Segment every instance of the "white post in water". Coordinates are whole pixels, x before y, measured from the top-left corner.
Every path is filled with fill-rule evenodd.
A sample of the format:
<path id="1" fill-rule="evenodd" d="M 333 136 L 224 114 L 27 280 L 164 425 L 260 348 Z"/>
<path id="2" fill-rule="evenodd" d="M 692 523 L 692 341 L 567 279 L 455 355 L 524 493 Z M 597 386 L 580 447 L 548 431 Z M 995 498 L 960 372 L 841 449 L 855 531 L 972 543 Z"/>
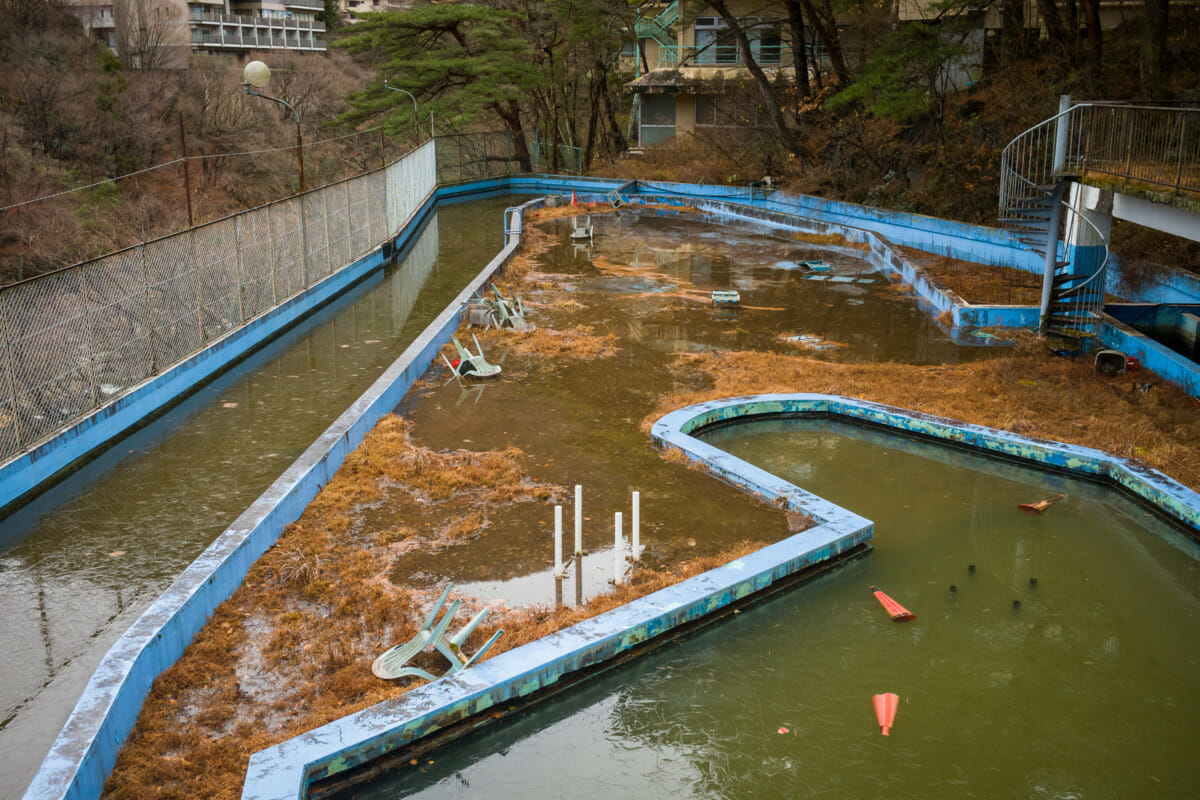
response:
<path id="1" fill-rule="evenodd" d="M 618 585 L 623 582 L 624 565 L 623 550 L 622 527 L 622 512 L 615 512 L 614 541 L 614 584 Z"/>
<path id="2" fill-rule="evenodd" d="M 562 505 L 555 505 L 555 512 L 554 551 L 554 578 L 562 578 L 564 574 L 563 562 L 562 539 L 563 535 L 562 522 Z"/>
<path id="3" fill-rule="evenodd" d="M 632 547 L 631 558 L 635 561 L 639 560 L 641 551 L 640 544 L 640 492 L 635 490 L 632 494 L 632 512 L 631 527 Z"/>
<path id="4" fill-rule="evenodd" d="M 575 516 L 574 520 L 575 526 L 575 555 L 582 555 L 583 551 L 582 544 L 582 485 L 575 485 Z"/>

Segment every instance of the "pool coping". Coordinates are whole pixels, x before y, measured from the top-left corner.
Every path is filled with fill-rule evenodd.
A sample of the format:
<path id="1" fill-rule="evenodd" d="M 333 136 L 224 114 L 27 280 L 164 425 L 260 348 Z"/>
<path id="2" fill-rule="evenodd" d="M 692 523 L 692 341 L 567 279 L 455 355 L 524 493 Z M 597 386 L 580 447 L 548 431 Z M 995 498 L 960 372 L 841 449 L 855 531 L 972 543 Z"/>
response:
<path id="1" fill-rule="evenodd" d="M 736 600 L 769 588 L 773 582 L 870 542 L 874 524 L 860 516 L 693 436 L 704 428 L 757 417 L 801 416 L 838 417 L 1004 458 L 1024 462 L 1107 483 L 1146 502 L 1196 535 L 1200 530 L 1200 495 L 1155 469 L 1096 449 L 1037 439 L 845 396 L 796 393 L 758 395 L 709 401 L 670 412 L 655 422 L 650 435 L 657 446 L 682 453 L 693 466 L 786 510 L 806 514 L 817 523 L 814 527 L 718 568 L 491 659 L 451 677 L 443 678 L 254 754 L 250 760 L 241 800 L 291 800 L 304 797 L 310 783 L 360 766 L 507 701 L 522 698 L 582 670 L 592 668 L 702 615 L 712 614 Z"/>

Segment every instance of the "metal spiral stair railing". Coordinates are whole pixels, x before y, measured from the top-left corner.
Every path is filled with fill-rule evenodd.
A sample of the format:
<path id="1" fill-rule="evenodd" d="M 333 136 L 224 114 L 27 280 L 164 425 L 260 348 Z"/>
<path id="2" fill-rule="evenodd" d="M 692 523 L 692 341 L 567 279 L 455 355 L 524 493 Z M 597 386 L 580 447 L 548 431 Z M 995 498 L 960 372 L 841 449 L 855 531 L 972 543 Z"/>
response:
<path id="1" fill-rule="evenodd" d="M 1055 247 L 1054 273 L 1048 306 L 1044 311 L 1041 328 L 1048 334 L 1078 339 L 1097 336 L 1104 299 L 1104 273 L 1111 254 L 1108 239 L 1079 209 L 1072 208 L 1063 198 L 1066 180 L 1073 175 L 1081 157 L 1078 134 L 1069 129 L 1070 116 L 1075 106 L 1029 129 L 1010 142 L 1001 156 L 1000 226 L 1016 233 L 1019 241 L 1045 259 L 1048 245 Z M 1057 250 L 1063 209 L 1073 212 L 1076 223 L 1089 226 L 1102 246 L 1102 254 L 1091 272 L 1074 273 L 1071 261 L 1059 258 Z"/>

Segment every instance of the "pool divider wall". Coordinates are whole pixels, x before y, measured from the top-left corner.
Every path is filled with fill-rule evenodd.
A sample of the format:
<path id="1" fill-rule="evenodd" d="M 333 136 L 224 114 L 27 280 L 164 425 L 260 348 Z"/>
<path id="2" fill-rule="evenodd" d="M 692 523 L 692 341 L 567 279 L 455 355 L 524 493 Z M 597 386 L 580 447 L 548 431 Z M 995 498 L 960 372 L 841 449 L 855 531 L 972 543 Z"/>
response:
<path id="1" fill-rule="evenodd" d="M 734 603 L 768 590 L 779 582 L 869 544 L 874 529 L 871 521 L 726 454 L 720 465 L 707 465 L 741 488 L 782 509 L 801 510 L 816 521 L 816 526 L 707 572 L 487 660 L 474 667 L 417 688 L 401 696 L 333 722 L 255 754 L 250 760 L 242 800 L 291 800 L 304 797 L 309 784 L 354 769 L 501 704 L 526 697 L 586 671 L 592 671 L 655 639 L 672 636 L 680 627 L 720 612 Z"/>
<path id="2" fill-rule="evenodd" d="M 486 285 L 519 248 L 519 239 L 515 237 L 458 295 L 407 349 L 272 485 L 163 591 L 153 603 L 105 654 L 25 795 L 26 800 L 90 800 L 98 798 L 127 735 L 132 730 L 154 678 L 174 663 L 217 606 L 237 590 L 253 562 L 277 540 L 284 527 L 299 518 L 310 501 L 382 416 L 392 411 L 411 386 L 430 365 L 458 327 L 469 299 Z"/>

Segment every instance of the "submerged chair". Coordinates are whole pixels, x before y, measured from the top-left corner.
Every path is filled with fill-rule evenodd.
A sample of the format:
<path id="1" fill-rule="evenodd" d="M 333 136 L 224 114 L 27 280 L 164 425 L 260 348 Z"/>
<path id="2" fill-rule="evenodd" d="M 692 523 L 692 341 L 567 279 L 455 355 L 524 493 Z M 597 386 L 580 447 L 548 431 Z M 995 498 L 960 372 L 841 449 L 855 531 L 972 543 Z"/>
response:
<path id="1" fill-rule="evenodd" d="M 377 677 L 390 680 L 406 677 L 419 677 L 432 682 L 440 677 L 416 666 L 408 666 L 408 662 L 432 645 L 451 663 L 443 675 L 450 675 L 472 666 L 484 655 L 503 633 L 501 628 L 473 655 L 468 658 L 462 650 L 462 645 L 489 612 L 486 608 L 479 611 L 461 630 L 447 638 L 446 632 L 461 604 L 461 600 L 454 600 L 438 621 L 438 615 L 445 605 L 453 584 L 445 588 L 415 635 L 410 641 L 393 647 L 381 654 L 372 664 L 372 671 Z"/>
<path id="2" fill-rule="evenodd" d="M 501 373 L 501 366 L 488 363 L 482 353 L 482 349 L 476 337 L 472 334 L 478 353 L 473 353 L 462 345 L 456 337 L 452 337 L 452 341 L 458 353 L 458 357 L 452 361 L 446 359 L 443 353 L 442 359 L 457 377 L 473 376 L 478 377 L 490 377 Z"/>

